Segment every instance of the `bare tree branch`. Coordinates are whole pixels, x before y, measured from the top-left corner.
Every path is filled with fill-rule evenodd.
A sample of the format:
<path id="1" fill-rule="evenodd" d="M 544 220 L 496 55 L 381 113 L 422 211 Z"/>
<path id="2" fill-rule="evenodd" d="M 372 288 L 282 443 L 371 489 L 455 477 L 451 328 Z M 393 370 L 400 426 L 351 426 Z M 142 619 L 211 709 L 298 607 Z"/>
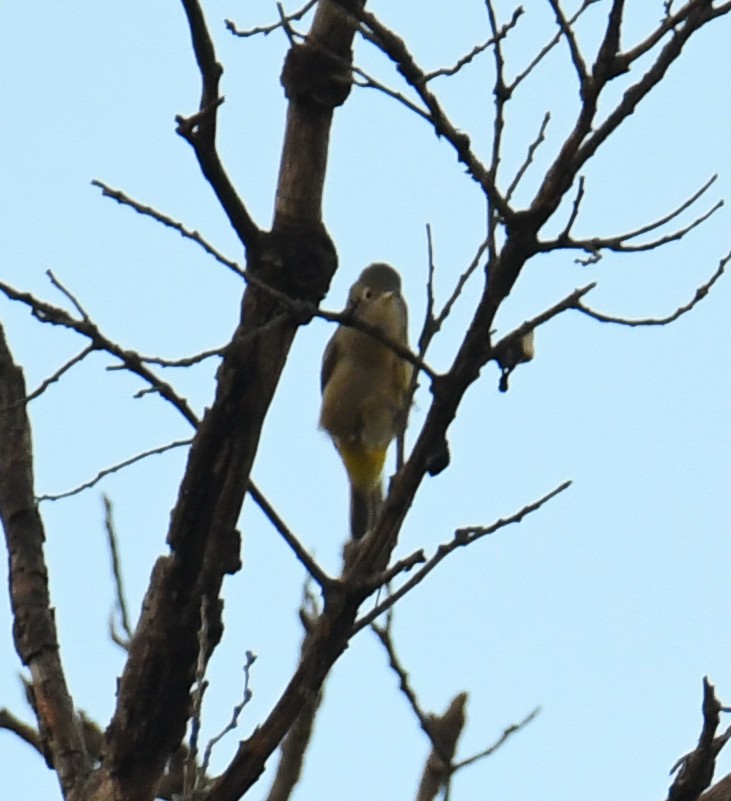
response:
<path id="1" fill-rule="evenodd" d="M 650 250 L 680 239 L 704 222 L 713 214 L 724 206 L 724 200 L 719 200 L 707 211 L 685 226 L 657 239 L 637 245 L 628 245 L 628 241 L 661 228 L 669 222 L 676 218 L 693 205 L 710 187 L 718 179 L 715 174 L 698 190 L 681 204 L 670 212 L 656 220 L 625 233 L 604 237 L 594 237 L 590 239 L 578 239 L 570 237 L 568 233 L 578 214 L 578 206 L 583 196 L 583 178 L 579 184 L 579 192 L 575 201 L 569 221 L 565 229 L 556 239 L 539 241 L 537 248 L 541 252 L 547 252 L 558 249 L 581 249 L 593 255 L 604 249 L 619 252 L 640 252 Z"/>
<path id="2" fill-rule="evenodd" d="M 286 24 L 302 19 L 310 9 L 315 6 L 318 0 L 309 0 L 306 4 L 297 11 L 286 15 L 277 22 L 264 26 L 258 26 L 254 28 L 245 30 L 238 29 L 233 21 L 226 19 L 225 22 L 226 29 L 230 31 L 235 37 L 246 38 L 262 34 L 265 36 L 281 28 Z"/>
<path id="3" fill-rule="evenodd" d="M 113 199 L 122 205 L 126 205 L 141 215 L 150 217 L 160 223 L 179 232 L 181 236 L 196 243 L 215 259 L 238 275 L 243 277 L 245 271 L 235 262 L 225 257 L 197 231 L 187 229 L 184 225 L 150 206 L 145 205 L 128 196 L 120 190 L 114 189 L 95 178 L 90 184 L 101 189 L 103 196 Z"/>
<path id="4" fill-rule="evenodd" d="M 464 164 L 469 174 L 482 188 L 500 214 L 507 218 L 513 213 L 498 191 L 494 181 L 494 177 L 476 156 L 471 148 L 469 137 L 465 134 L 458 131 L 447 117 L 435 95 L 427 88 L 425 72 L 419 67 L 403 41 L 369 12 L 362 11 L 355 15 L 360 23 L 359 30 L 362 35 L 385 53 L 395 64 L 402 75 L 429 110 L 431 122 L 437 134 L 444 137 L 453 147 L 460 162 Z"/>
<path id="5" fill-rule="evenodd" d="M 172 404 L 193 426 L 197 425 L 197 418 L 190 408 L 186 400 L 177 394 L 169 384 L 159 379 L 145 365 L 139 355 L 133 351 L 125 349 L 106 337 L 95 324 L 82 309 L 82 319 L 78 320 L 74 318 L 65 310 L 39 300 L 29 293 L 20 292 L 0 281 L 0 291 L 12 300 L 18 301 L 29 307 L 34 317 L 42 322 L 64 327 L 75 331 L 89 340 L 94 349 L 104 351 L 119 359 L 129 371 L 137 375 L 148 383 L 156 393 Z"/>
<path id="6" fill-rule="evenodd" d="M 536 152 L 538 148 L 545 140 L 545 134 L 551 117 L 550 112 L 546 112 L 535 140 L 530 145 L 526 157 L 514 177 L 506 192 L 506 202 L 510 202 L 513 194 L 517 188 L 525 173 L 532 163 Z"/>
<path id="7" fill-rule="evenodd" d="M 473 61 L 475 57 L 491 47 L 498 47 L 501 41 L 506 38 L 511 29 L 515 28 L 525 10 L 519 5 L 514 11 L 510 21 L 503 26 L 499 31 L 496 25 L 493 31 L 493 35 L 484 42 L 474 47 L 451 67 L 440 68 L 425 74 L 424 81 L 428 82 L 438 77 L 449 77 L 455 75 L 464 67 Z"/>
<path id="8" fill-rule="evenodd" d="M 570 237 L 571 230 L 579 214 L 580 206 L 584 196 L 585 190 L 585 180 L 584 176 L 580 176 L 578 180 L 577 193 L 572 205 L 571 213 L 570 214 L 565 227 L 559 236 L 559 240 L 568 241 Z"/>
<path id="9" fill-rule="evenodd" d="M 593 128 L 590 134 L 583 124 L 576 129 L 581 131 L 581 139 L 586 139 L 576 150 L 573 156 L 573 169 L 577 170 L 595 153 L 598 148 L 635 110 L 639 104 L 654 88 L 663 79 L 669 68 L 679 57 L 685 44 L 692 35 L 712 19 L 727 13 L 731 8 L 731 4 L 723 8 L 714 9 L 707 0 L 692 0 L 687 6 L 692 6 L 683 25 L 675 29 L 675 33 L 663 48 L 654 63 L 639 81 L 627 88 L 621 100 L 607 116 L 603 122 Z M 609 80 L 624 67 L 618 65 L 605 76 L 600 76 L 605 80 Z M 592 100 L 590 113 L 587 118 L 593 118 L 596 108 Z M 603 86 L 603 81 L 599 81 L 599 87 Z"/>
<path id="10" fill-rule="evenodd" d="M 554 11 L 559 28 L 568 45 L 572 61 L 578 78 L 581 91 L 583 96 L 584 87 L 589 77 L 586 65 L 582 55 L 572 26 L 568 19 L 566 18 L 558 0 L 548 0 Z"/>
<path id="11" fill-rule="evenodd" d="M 690 311 L 701 301 L 706 297 L 712 287 L 723 274 L 726 266 L 731 258 L 731 252 L 720 261 L 717 269 L 708 281 L 696 289 L 693 299 L 686 304 L 682 305 L 672 313 L 664 317 L 658 318 L 650 318 L 630 319 L 606 315 L 589 308 L 580 301 L 574 306 L 580 312 L 592 318 L 601 322 L 617 324 L 631 327 L 648 326 L 662 326 L 673 322 Z"/>
<path id="12" fill-rule="evenodd" d="M 716 737 L 715 733 L 718 727 L 721 705 L 716 697 L 714 688 L 705 677 L 703 683 L 703 725 L 697 747 L 678 762 L 671 772 L 679 771 L 669 790 L 668 801 L 696 801 L 701 794 L 711 783 L 715 767 L 715 762 L 717 755 L 731 736 L 731 727 L 723 735 Z"/>
<path id="13" fill-rule="evenodd" d="M 190 446 L 192 439 L 174 441 L 165 445 L 147 450 L 100 471 L 91 479 L 69 490 L 55 494 L 45 494 L 37 497 L 37 502 L 40 503 L 46 501 L 55 501 L 78 494 L 94 486 L 105 477 L 153 455 L 158 455 L 179 447 Z"/>
<path id="14" fill-rule="evenodd" d="M 288 801 L 301 777 L 305 754 L 313 734 L 315 720 L 324 696 L 324 685 L 318 692 L 305 700 L 301 709 L 280 747 L 280 756 L 273 782 L 265 801 Z M 302 653 L 308 644 L 308 635 L 312 628 L 319 613 L 318 602 L 306 583 L 299 615 L 306 633 L 301 646 Z"/>
<path id="15" fill-rule="evenodd" d="M 250 482 L 249 493 L 264 514 L 285 541 L 297 558 L 320 587 L 325 590 L 333 583 L 333 579 L 327 575 L 303 546 L 271 505 L 254 484 Z"/>
<path id="16" fill-rule="evenodd" d="M 105 526 L 112 565 L 112 570 L 114 582 L 116 601 L 115 607 L 119 617 L 127 644 L 133 634 L 124 586 L 116 530 L 114 524 L 112 502 L 106 494 L 102 496 L 105 513 Z"/>
<path id="17" fill-rule="evenodd" d="M 210 645 L 211 639 L 209 630 L 208 599 L 205 595 L 201 598 L 200 626 L 198 636 L 198 655 L 195 671 L 195 679 L 191 692 L 191 708 L 189 741 L 184 768 L 183 799 L 192 798 L 195 791 L 199 789 L 204 780 L 205 770 L 199 772 L 197 764 L 198 748 L 198 743 L 202 718 L 203 699 L 209 684 L 206 678 L 206 668 L 211 654 Z"/>
<path id="18" fill-rule="evenodd" d="M 681 23 L 685 22 L 698 4 L 698 0 L 691 0 L 675 13 L 670 13 L 669 9 L 661 23 L 648 37 L 631 49 L 621 54 L 620 58 L 628 66 L 655 47 L 667 34 L 673 32 Z M 713 17 L 720 16 L 731 10 L 731 3 L 725 3 L 715 7 Z"/>
<path id="19" fill-rule="evenodd" d="M 148 364 L 152 364 L 164 367 L 189 367 L 215 356 L 222 357 L 226 346 L 221 347 L 207 350 L 188 357 L 184 357 L 177 359 L 165 359 L 160 357 L 140 355 L 140 360 Z M 108 369 L 123 369 L 113 365 Z"/>
<path id="20" fill-rule="evenodd" d="M 432 725 L 433 721 L 428 713 L 423 710 L 418 700 L 416 693 L 411 684 L 409 675 L 399 659 L 391 634 L 391 626 L 392 620 L 389 614 L 385 627 L 372 623 L 371 629 L 377 637 L 387 653 L 390 667 L 398 678 L 400 691 L 404 696 L 409 704 L 422 729 L 444 762 L 449 762 L 451 756 L 444 750 L 436 731 Z"/>
<path id="21" fill-rule="evenodd" d="M 418 105 L 403 94 L 389 87 L 360 68 L 354 66 L 353 73 L 361 77 L 361 80 L 355 80 L 353 85 L 363 88 L 368 88 L 377 90 L 405 106 L 408 110 L 418 115 L 431 124 L 432 118 L 429 112 Z"/>
<path id="22" fill-rule="evenodd" d="M 536 707 L 524 718 L 516 724 L 512 724 L 506 728 L 495 742 L 485 749 L 477 753 L 472 756 L 457 762 L 453 765 L 453 772 L 455 773 L 463 768 L 467 767 L 493 754 L 507 742 L 512 736 L 520 731 L 533 721 L 541 711 L 540 707 Z"/>
<path id="23" fill-rule="evenodd" d="M 525 506 L 517 512 L 506 518 L 502 518 L 488 526 L 469 527 L 456 530 L 452 540 L 440 545 L 433 556 L 409 579 L 382 602 L 355 622 L 353 626 L 353 635 L 368 626 L 423 580 L 446 556 L 458 548 L 467 545 L 485 536 L 492 534 L 509 525 L 518 523 L 528 515 L 536 511 L 542 506 L 559 494 L 568 489 L 572 482 L 568 480 L 536 501 Z M 377 589 L 381 584 L 374 584 L 373 589 Z"/>
<path id="24" fill-rule="evenodd" d="M 34 708 L 38 719 L 40 743 L 49 763 L 56 770 L 64 795 L 71 796 L 81 789 L 92 768 L 60 659 L 56 628 L 48 587 L 48 576 L 43 548 L 44 530 L 34 499 L 30 426 L 25 405 L 26 391 L 22 371 L 15 364 L 0 326 L 0 459 L 0 517 L 5 533 L 9 562 L 9 585 L 12 610 L 15 623 L 13 628 L 16 650 L 31 673 Z"/>
<path id="25" fill-rule="evenodd" d="M 217 110 L 223 101 L 218 88 L 223 69 L 216 57 L 214 46 L 207 27 L 202 9 L 198 0 L 182 0 L 190 30 L 193 47 L 202 82 L 201 95 L 198 113 L 186 118 L 181 116 L 176 117 L 177 132 L 190 143 L 193 148 L 202 172 L 212 188 L 231 224 L 245 248 L 259 248 L 261 232 L 254 222 L 238 194 L 223 166 L 216 148 L 216 134 Z"/>
<path id="26" fill-rule="evenodd" d="M 64 374 L 74 366 L 82 361 L 88 355 L 97 349 L 93 345 L 89 345 L 76 355 L 67 361 L 50 376 L 42 381 L 41 384 L 26 397 L 24 402 L 30 402 L 38 397 L 49 388 L 52 384 L 57 382 Z"/>
<path id="27" fill-rule="evenodd" d="M 533 345 L 532 334 L 538 327 L 554 317 L 568 310 L 581 308 L 580 299 L 597 285 L 593 283 L 578 289 L 537 316 L 525 322 L 520 326 L 506 335 L 494 345 L 491 357 L 500 366 L 502 374 L 499 386 L 501 391 L 506 391 L 509 376 L 518 364 L 530 360 L 533 355 L 532 351 Z"/>
<path id="28" fill-rule="evenodd" d="M 483 240 L 478 247 L 473 258 L 468 266 L 460 276 L 456 283 L 453 291 L 441 311 L 436 317 L 434 323 L 434 334 L 439 331 L 449 315 L 454 305 L 460 296 L 467 282 L 471 276 L 480 265 L 482 259 L 489 244 L 488 240 Z"/>
<path id="29" fill-rule="evenodd" d="M 512 94 L 519 84 L 523 82 L 536 68 L 541 62 L 561 40 L 563 33 L 560 27 L 558 31 L 552 38 L 536 55 L 523 70 L 519 73 L 508 87 L 508 91 Z M 572 17 L 568 21 L 569 27 L 573 26 L 588 8 L 601 0 L 583 0 L 582 4 Z"/>

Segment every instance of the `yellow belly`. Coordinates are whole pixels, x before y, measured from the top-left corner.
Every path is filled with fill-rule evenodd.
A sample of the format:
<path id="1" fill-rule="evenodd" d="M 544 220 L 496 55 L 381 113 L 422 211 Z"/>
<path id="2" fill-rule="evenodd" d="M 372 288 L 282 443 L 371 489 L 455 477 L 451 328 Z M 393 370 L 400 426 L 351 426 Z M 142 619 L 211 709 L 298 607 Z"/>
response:
<path id="1" fill-rule="evenodd" d="M 350 481 L 356 488 L 362 491 L 369 491 L 379 483 L 386 455 L 386 448 L 381 449 L 367 448 L 359 444 L 348 442 L 338 439 L 336 445 L 347 470 Z"/>

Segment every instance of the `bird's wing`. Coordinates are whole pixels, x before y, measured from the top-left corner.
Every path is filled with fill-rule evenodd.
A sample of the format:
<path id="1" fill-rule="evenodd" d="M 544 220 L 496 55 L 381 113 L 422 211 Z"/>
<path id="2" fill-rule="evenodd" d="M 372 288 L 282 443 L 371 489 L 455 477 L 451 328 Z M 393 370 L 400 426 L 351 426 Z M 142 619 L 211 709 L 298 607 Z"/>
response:
<path id="1" fill-rule="evenodd" d="M 321 392 L 323 392 L 332 374 L 338 355 L 337 330 L 329 341 L 324 352 L 321 368 Z"/>

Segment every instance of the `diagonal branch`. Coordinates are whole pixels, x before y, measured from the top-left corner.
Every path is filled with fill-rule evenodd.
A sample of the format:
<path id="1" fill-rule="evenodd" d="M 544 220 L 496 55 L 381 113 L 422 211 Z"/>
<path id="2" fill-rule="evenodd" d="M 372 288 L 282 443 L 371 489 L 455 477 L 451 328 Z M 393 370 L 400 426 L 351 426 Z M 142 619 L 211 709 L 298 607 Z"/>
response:
<path id="1" fill-rule="evenodd" d="M 25 400 L 26 403 L 37 398 L 47 390 L 52 384 L 57 382 L 69 370 L 74 366 L 82 361 L 88 355 L 97 350 L 93 344 L 87 347 L 66 362 L 47 378 L 43 380 L 39 386 L 29 394 Z"/>
<path id="2" fill-rule="evenodd" d="M 42 322 L 67 328 L 75 331 L 89 340 L 94 349 L 104 351 L 117 358 L 126 369 L 140 377 L 158 394 L 173 405 L 192 426 L 197 426 L 197 418 L 185 399 L 176 392 L 171 385 L 158 378 L 144 363 L 141 357 L 133 351 L 123 348 L 105 336 L 82 308 L 82 319 L 75 319 L 65 310 L 35 298 L 32 294 L 19 291 L 0 281 L 0 292 L 4 293 L 8 298 L 22 303 L 29 307 L 34 317 Z"/>
<path id="3" fill-rule="evenodd" d="M 353 635 L 368 626 L 423 580 L 444 558 L 458 548 L 468 545 L 481 538 L 490 535 L 507 526 L 521 522 L 526 516 L 536 511 L 556 496 L 569 488 L 571 481 L 566 481 L 536 501 L 525 506 L 517 512 L 488 526 L 481 526 L 458 529 L 451 540 L 440 545 L 432 557 L 420 568 L 407 581 L 369 612 L 357 620 L 353 626 Z M 376 589 L 381 585 L 375 581 L 372 589 Z"/>
<path id="4" fill-rule="evenodd" d="M 519 74 L 517 74 L 512 83 L 508 86 L 508 90 L 512 93 L 518 85 L 524 81 L 536 68 L 540 63 L 554 48 L 561 40 L 563 34 L 560 26 L 559 29 L 549 42 L 545 45 Z M 568 26 L 573 26 L 588 8 L 601 0 L 583 0 L 582 4 L 572 17 L 568 19 Z"/>
<path id="5" fill-rule="evenodd" d="M 457 129 L 445 114 L 437 98 L 427 87 L 426 74 L 418 65 L 402 39 L 380 22 L 376 16 L 369 12 L 363 11 L 355 15 L 360 23 L 359 30 L 362 35 L 380 49 L 395 65 L 406 81 L 416 92 L 429 111 L 432 125 L 437 135 L 442 136 L 452 145 L 459 161 L 465 165 L 468 173 L 481 187 L 501 215 L 506 218 L 512 216 L 512 211 L 498 190 L 493 175 L 480 161 L 472 149 L 469 137 Z"/>
<path id="6" fill-rule="evenodd" d="M 705 0 L 692 0 L 684 24 L 674 30 L 674 34 L 663 48 L 652 65 L 639 81 L 632 85 L 625 91 L 622 99 L 601 124 L 596 127 L 577 150 L 573 160 L 573 169 L 577 170 L 596 152 L 598 148 L 635 110 L 639 104 L 662 80 L 670 67 L 680 55 L 684 46 L 691 36 L 711 20 L 726 13 L 731 10 L 731 4 L 715 9 Z"/>
<path id="7" fill-rule="evenodd" d="M 326 590 L 332 585 L 333 581 L 323 570 L 280 517 L 276 511 L 254 484 L 250 483 L 248 492 L 267 518 L 282 537 L 309 574 L 322 589 Z"/>
<path id="8" fill-rule="evenodd" d="M 515 734 L 519 732 L 533 721 L 541 711 L 540 707 L 536 707 L 525 717 L 517 723 L 511 725 L 505 728 L 501 735 L 489 746 L 481 751 L 454 764 L 452 769 L 455 773 L 459 770 L 492 755 L 498 750 Z"/>
<path id="9" fill-rule="evenodd" d="M 650 318 L 630 319 L 607 315 L 596 311 L 584 305 L 580 300 L 573 306 L 580 312 L 600 322 L 617 324 L 631 327 L 650 326 L 663 326 L 673 322 L 690 311 L 705 298 L 718 279 L 723 275 L 726 266 L 731 258 L 731 252 L 721 259 L 717 269 L 708 281 L 696 289 L 694 296 L 689 302 L 677 308 L 673 313 L 661 318 Z"/>
<path id="10" fill-rule="evenodd" d="M 606 237 L 596 237 L 589 239 L 578 239 L 570 237 L 569 232 L 578 215 L 578 207 L 584 194 L 584 180 L 580 178 L 578 191 L 567 226 L 556 239 L 539 241 L 537 247 L 540 252 L 547 252 L 558 249 L 580 249 L 593 254 L 605 249 L 620 252 L 638 252 L 650 250 L 681 238 L 708 219 L 713 214 L 725 205 L 723 200 L 719 200 L 707 211 L 685 226 L 657 239 L 637 245 L 627 245 L 628 241 L 658 229 L 679 216 L 699 200 L 717 179 L 718 175 L 713 175 L 705 184 L 673 210 L 656 220 L 625 233 Z"/>
<path id="11" fill-rule="evenodd" d="M 37 502 L 55 501 L 73 496 L 93 487 L 104 478 L 153 455 L 161 454 L 173 449 L 190 445 L 193 440 L 185 439 L 171 442 L 165 445 L 156 447 L 137 454 L 100 471 L 92 478 L 85 482 L 61 493 L 51 494 L 45 494 L 37 497 Z"/>
<path id="12" fill-rule="evenodd" d="M 101 189 L 103 195 L 131 208 L 138 213 L 144 216 L 148 216 L 168 227 L 179 232 L 181 236 L 195 242 L 220 263 L 240 276 L 244 274 L 243 269 L 235 262 L 225 257 L 197 231 L 188 229 L 181 223 L 151 207 L 140 203 L 119 190 L 112 188 L 97 179 L 91 181 L 93 186 Z"/>
<path id="13" fill-rule="evenodd" d="M 391 634 L 391 621 L 389 617 L 385 626 L 380 626 L 374 623 L 371 624 L 371 629 L 386 651 L 390 667 L 397 677 L 399 682 L 399 689 L 406 699 L 422 729 L 429 739 L 436 750 L 440 751 L 440 744 L 432 725 L 430 715 L 422 709 L 407 672 L 398 656 Z M 439 754 L 445 762 L 449 761 L 447 754 Z"/>
<path id="14" fill-rule="evenodd" d="M 551 117 L 550 112 L 546 112 L 536 137 L 533 142 L 529 145 L 528 151 L 524 160 L 514 177 L 506 192 L 506 201 L 509 202 L 523 177 L 533 161 L 536 152 L 538 148 L 545 140 L 546 131 Z"/>
<path id="15" fill-rule="evenodd" d="M 217 111 L 223 100 L 219 93 L 219 82 L 224 70 L 217 60 L 214 45 L 207 26 L 203 12 L 198 0 L 181 0 L 188 21 L 194 52 L 200 73 L 202 86 L 198 113 L 186 118 L 180 116 L 176 117 L 177 131 L 193 148 L 203 174 L 212 188 L 237 235 L 247 251 L 259 246 L 261 233 L 238 194 L 222 164 L 216 148 L 216 133 Z"/>
<path id="16" fill-rule="evenodd" d="M 688 17 L 697 5 L 700 0 L 690 0 L 676 12 L 666 14 L 658 27 L 642 41 L 629 50 L 621 54 L 620 59 L 629 67 L 632 63 L 651 50 L 669 33 L 673 32 L 680 24 L 686 21 Z M 713 17 L 720 16 L 731 10 L 731 3 L 723 3 L 713 9 Z"/>
<path id="17" fill-rule="evenodd" d="M 584 89 L 589 76 L 584 58 L 581 53 L 572 25 L 566 17 L 560 5 L 559 0 L 548 0 L 554 12 L 561 33 L 566 40 L 574 67 L 577 74 L 582 95 L 584 94 Z"/>

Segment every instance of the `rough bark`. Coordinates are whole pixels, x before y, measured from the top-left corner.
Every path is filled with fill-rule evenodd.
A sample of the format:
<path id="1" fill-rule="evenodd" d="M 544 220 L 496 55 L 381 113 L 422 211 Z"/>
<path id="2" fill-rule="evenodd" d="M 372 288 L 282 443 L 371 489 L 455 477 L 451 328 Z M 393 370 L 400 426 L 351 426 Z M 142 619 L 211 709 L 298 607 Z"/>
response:
<path id="1" fill-rule="evenodd" d="M 9 579 L 11 603 L 14 620 L 13 633 L 17 651 L 32 676 L 32 701 L 39 723 L 40 745 L 48 763 L 57 773 L 64 796 L 74 799 L 91 768 L 84 745 L 80 722 L 76 715 L 62 668 L 53 610 L 51 605 L 43 546 L 45 538 L 42 522 L 34 500 L 33 463 L 31 432 L 26 407 L 26 389 L 22 371 L 14 362 L 0 326 L 0 517 L 5 533 L 9 562 Z"/>

